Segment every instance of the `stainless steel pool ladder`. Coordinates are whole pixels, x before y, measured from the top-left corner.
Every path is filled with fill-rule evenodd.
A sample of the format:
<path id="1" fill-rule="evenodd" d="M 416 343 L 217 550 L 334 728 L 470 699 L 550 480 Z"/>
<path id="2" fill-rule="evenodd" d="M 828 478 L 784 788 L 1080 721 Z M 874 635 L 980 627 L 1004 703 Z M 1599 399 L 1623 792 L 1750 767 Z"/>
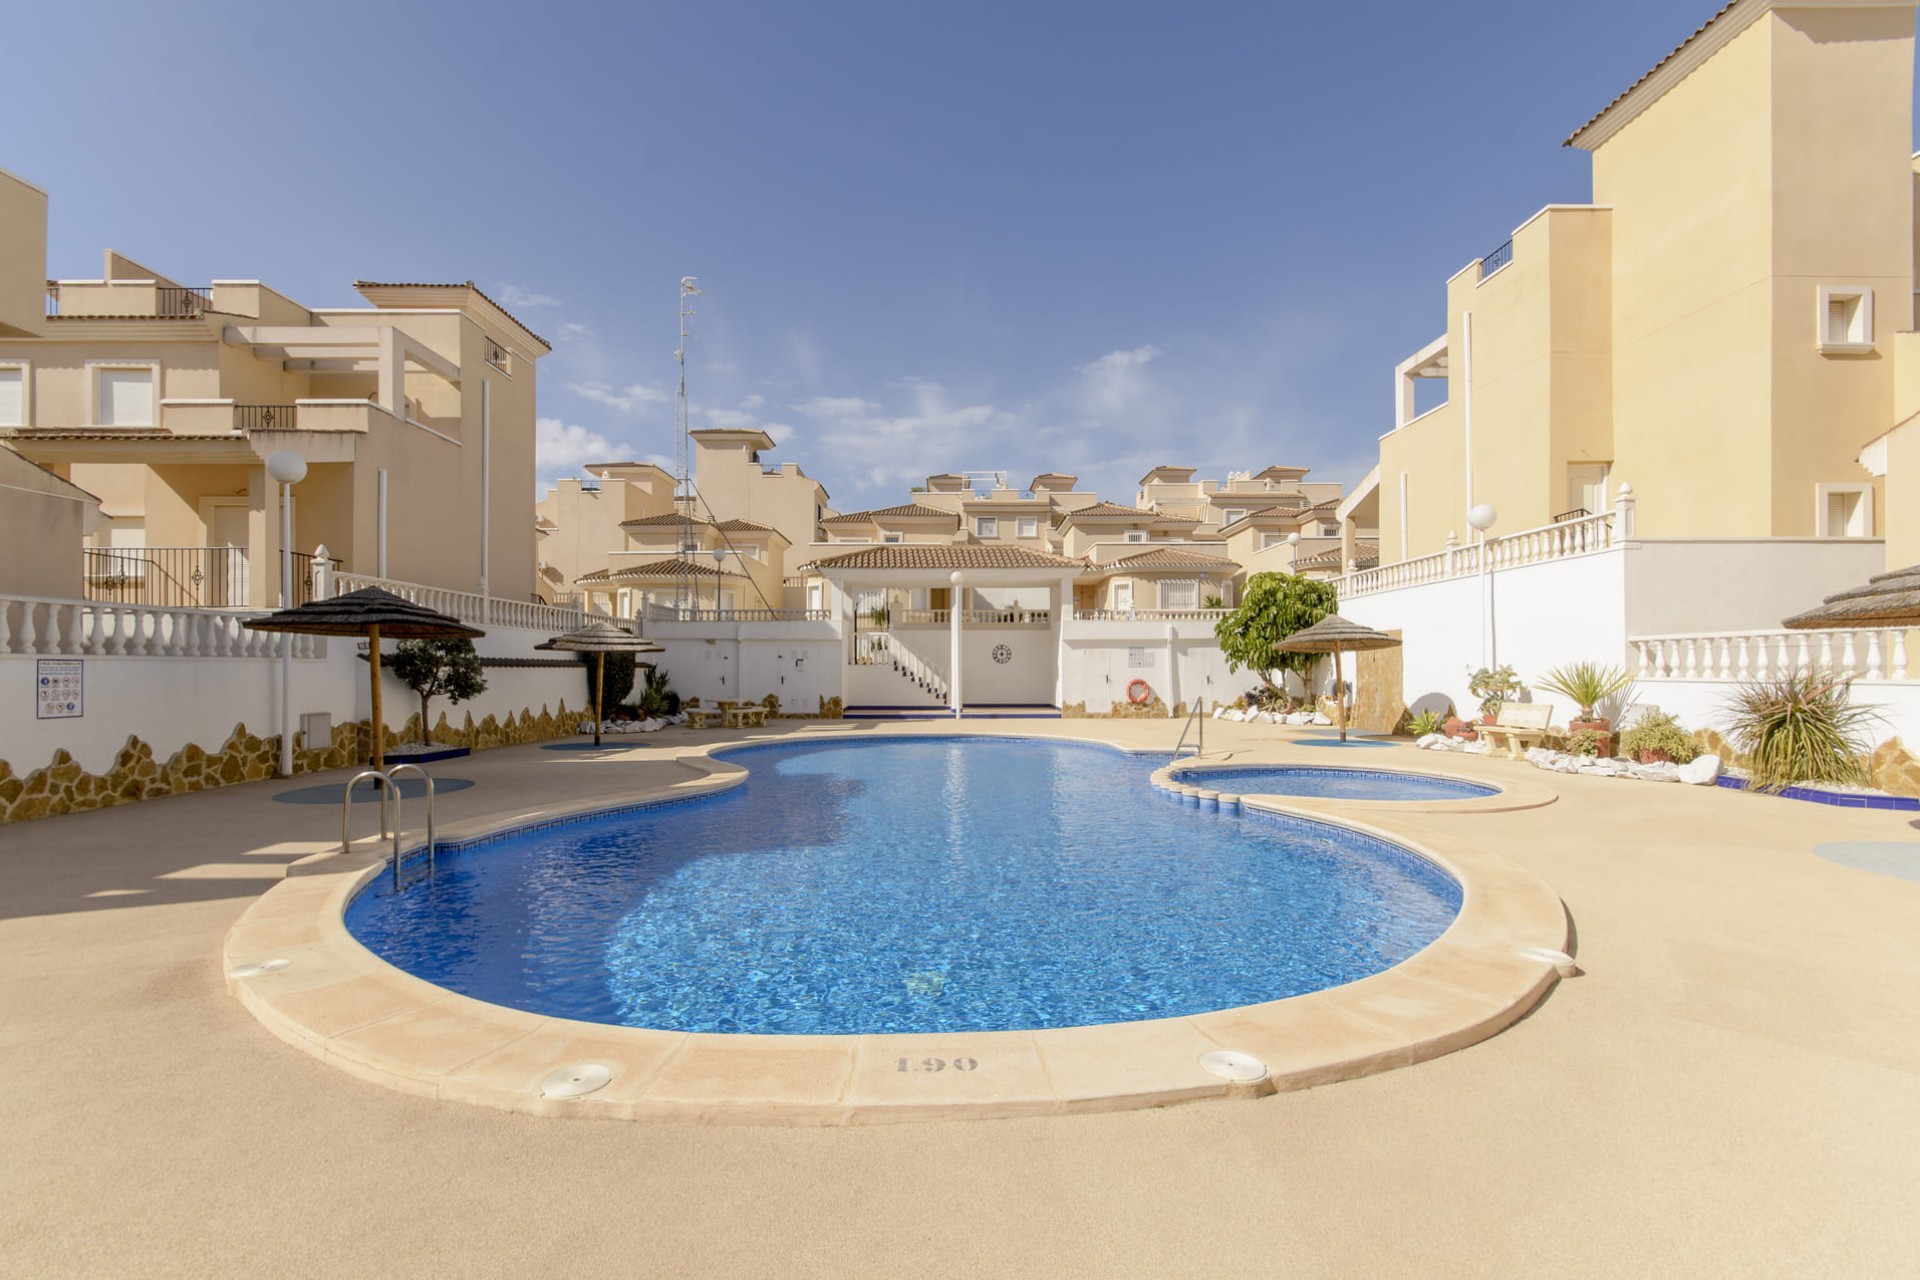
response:
<path id="1" fill-rule="evenodd" d="M 353 790 L 362 780 L 375 779 L 381 783 L 381 836 L 391 838 L 390 858 L 395 889 L 401 889 L 401 793 L 397 776 L 408 769 L 418 774 L 425 781 L 427 810 L 425 847 L 428 863 L 428 877 L 432 877 L 436 868 L 435 785 L 433 778 L 421 766 L 405 762 L 392 766 L 386 771 L 367 769 L 356 774 L 347 784 L 343 798 L 341 850 L 343 854 L 350 852 L 350 820 Z M 389 822 L 387 808 L 390 802 L 393 816 Z"/>
<path id="2" fill-rule="evenodd" d="M 1196 744 L 1193 749 L 1196 757 L 1204 755 L 1204 728 L 1207 717 L 1203 714 L 1206 704 L 1205 699 L 1197 699 L 1188 717 L 1179 740 L 1172 754 L 1177 759 L 1186 747 L 1189 733 L 1196 733 Z"/>

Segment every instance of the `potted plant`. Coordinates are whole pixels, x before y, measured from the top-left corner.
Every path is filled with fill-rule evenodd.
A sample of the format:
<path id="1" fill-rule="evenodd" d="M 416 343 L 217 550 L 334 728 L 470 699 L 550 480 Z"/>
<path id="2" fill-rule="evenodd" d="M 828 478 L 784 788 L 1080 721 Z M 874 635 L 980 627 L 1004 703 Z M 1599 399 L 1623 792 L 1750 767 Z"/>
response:
<path id="1" fill-rule="evenodd" d="M 1676 718 L 1670 714 L 1651 710 L 1622 734 L 1621 745 L 1622 753 L 1641 764 L 1661 762 L 1684 764 L 1693 760 L 1699 753 L 1699 748 L 1690 734 L 1680 726 Z"/>
<path id="2" fill-rule="evenodd" d="M 1597 713 L 1600 704 L 1626 693 L 1633 685 L 1632 677 L 1622 668 L 1588 661 L 1570 664 L 1550 671 L 1537 682 L 1539 687 L 1565 696 L 1576 704 L 1579 714 L 1569 720 L 1568 729 L 1572 735 L 1589 730 L 1610 739 L 1599 744 L 1599 754 L 1610 754 L 1611 721 Z"/>
<path id="3" fill-rule="evenodd" d="M 1426 737 L 1441 731 L 1445 722 L 1445 717 L 1439 712 L 1427 710 L 1411 717 L 1408 726 L 1408 733 L 1417 739 Z"/>
<path id="4" fill-rule="evenodd" d="M 1497 722 L 1501 708 L 1508 701 L 1517 701 L 1519 694 L 1525 691 L 1526 686 L 1520 681 L 1511 665 L 1503 665 L 1496 668 L 1481 668 L 1471 673 L 1469 679 L 1469 693 L 1481 699 L 1480 708 L 1484 723 L 1490 725 Z"/>
<path id="5" fill-rule="evenodd" d="M 1592 729 L 1580 729 L 1572 731 L 1567 739 L 1566 747 L 1567 754 L 1578 757 L 1598 758 L 1606 754 L 1610 744 L 1610 734 Z"/>

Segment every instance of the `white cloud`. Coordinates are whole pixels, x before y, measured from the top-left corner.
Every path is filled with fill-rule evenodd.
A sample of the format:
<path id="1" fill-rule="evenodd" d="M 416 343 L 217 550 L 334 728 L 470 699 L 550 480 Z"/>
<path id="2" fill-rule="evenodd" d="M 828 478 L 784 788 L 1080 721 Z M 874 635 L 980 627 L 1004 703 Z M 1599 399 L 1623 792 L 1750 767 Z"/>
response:
<path id="1" fill-rule="evenodd" d="M 1080 376 L 1077 398 L 1082 412 L 1095 417 L 1110 417 L 1129 414 L 1154 397 L 1154 389 L 1144 367 L 1164 353 L 1159 347 L 1148 344 L 1128 350 L 1115 350 L 1075 369 Z"/>
<path id="2" fill-rule="evenodd" d="M 573 341 L 583 339 L 592 338 L 594 333 L 590 326 L 584 323 L 574 322 L 564 322 L 557 327 L 556 336 L 563 341 Z"/>
<path id="3" fill-rule="evenodd" d="M 561 305 L 560 300 L 551 296 L 528 290 L 512 284 L 500 284 L 498 288 L 499 297 L 505 306 L 517 308 L 535 308 Z"/>
<path id="4" fill-rule="evenodd" d="M 617 446 L 605 437 L 580 425 L 567 423 L 555 418 L 542 417 L 536 420 L 536 469 L 540 475 L 547 476 L 574 471 L 586 463 L 619 460 L 614 457 Z"/>
<path id="5" fill-rule="evenodd" d="M 587 399 L 625 413 L 634 413 L 645 406 L 670 402 L 672 398 L 668 392 L 640 383 L 634 383 L 618 389 L 603 382 L 567 383 L 570 390 Z"/>
<path id="6" fill-rule="evenodd" d="M 770 422 L 763 424 L 762 428 L 777 445 L 783 446 L 796 435 L 796 429 L 787 423 Z"/>
<path id="7" fill-rule="evenodd" d="M 724 409 L 707 409 L 699 412 L 709 428 L 729 430 L 741 430 L 754 429 L 760 425 L 756 415 L 740 410 Z"/>
<path id="8" fill-rule="evenodd" d="M 759 394 L 750 394 L 740 403 L 740 408 L 744 410 L 754 410 L 762 407 L 766 404 L 765 397 Z"/>
<path id="9" fill-rule="evenodd" d="M 1023 416 L 986 404 L 957 404 L 942 385 L 917 378 L 906 383 L 912 402 L 903 412 L 890 412 L 885 405 L 859 397 L 814 397 L 790 407 L 819 424 L 818 438 L 824 453 L 858 468 L 861 487 L 880 487 L 916 481 L 943 469 L 996 465 L 993 456 L 1016 451 L 1031 426 Z M 964 447 L 965 456 L 955 456 Z"/>

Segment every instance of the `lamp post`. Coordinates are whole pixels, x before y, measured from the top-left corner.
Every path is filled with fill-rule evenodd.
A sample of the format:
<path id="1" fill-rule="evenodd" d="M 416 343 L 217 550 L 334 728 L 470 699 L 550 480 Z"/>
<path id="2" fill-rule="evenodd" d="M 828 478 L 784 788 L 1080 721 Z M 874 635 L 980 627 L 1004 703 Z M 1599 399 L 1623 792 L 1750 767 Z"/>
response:
<path id="1" fill-rule="evenodd" d="M 269 455 L 265 461 L 265 468 L 270 478 L 281 485 L 281 609 L 294 608 L 292 597 L 291 520 L 291 486 L 305 478 L 308 469 L 304 458 L 289 450 L 279 450 Z M 290 777 L 293 771 L 292 727 L 290 721 L 291 640 L 283 636 L 281 663 L 279 776 Z"/>
<path id="2" fill-rule="evenodd" d="M 1468 523 L 1479 535 L 1479 568 L 1482 585 L 1482 634 L 1483 668 L 1492 669 L 1494 660 L 1493 639 L 1493 609 L 1487 535 L 1497 518 L 1497 511 L 1490 503 L 1473 506 L 1467 514 Z"/>
<path id="3" fill-rule="evenodd" d="M 953 714 L 957 720 L 962 714 L 961 639 L 961 626 L 964 574 L 955 569 L 948 577 L 951 584 L 950 601 L 950 699 Z"/>

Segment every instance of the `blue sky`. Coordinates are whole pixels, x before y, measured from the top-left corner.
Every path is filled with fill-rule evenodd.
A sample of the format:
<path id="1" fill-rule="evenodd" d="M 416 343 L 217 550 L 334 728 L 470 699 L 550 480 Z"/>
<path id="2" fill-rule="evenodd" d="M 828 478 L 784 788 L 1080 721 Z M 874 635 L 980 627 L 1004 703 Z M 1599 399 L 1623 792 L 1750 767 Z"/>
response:
<path id="1" fill-rule="evenodd" d="M 1588 158 L 1559 142 L 1711 15 L 1719 0 L 1616 0 L 1605 7 L 1471 0 L 1449 5 L 908 4 L 328 5 L 101 4 L 15 5 L 7 43 L 30 53 L 0 78 L 1 164 L 52 193 L 51 274 L 91 277 L 109 244 L 185 282 L 258 276 L 311 306 L 354 305 L 351 280 L 474 280 L 556 346 L 540 366 L 541 474 L 546 480 L 603 457 L 672 457 L 676 282 L 692 273 L 706 289 L 688 362 L 696 425 L 760 425 L 829 490 L 840 510 L 894 502 L 929 470 L 1066 470 L 1122 502 L 1149 465 L 1185 462 L 1209 475 L 1286 461 L 1349 484 L 1366 472 L 1388 421 L 1391 367 L 1443 329 L 1443 281 L 1544 204 L 1588 197 Z"/>

